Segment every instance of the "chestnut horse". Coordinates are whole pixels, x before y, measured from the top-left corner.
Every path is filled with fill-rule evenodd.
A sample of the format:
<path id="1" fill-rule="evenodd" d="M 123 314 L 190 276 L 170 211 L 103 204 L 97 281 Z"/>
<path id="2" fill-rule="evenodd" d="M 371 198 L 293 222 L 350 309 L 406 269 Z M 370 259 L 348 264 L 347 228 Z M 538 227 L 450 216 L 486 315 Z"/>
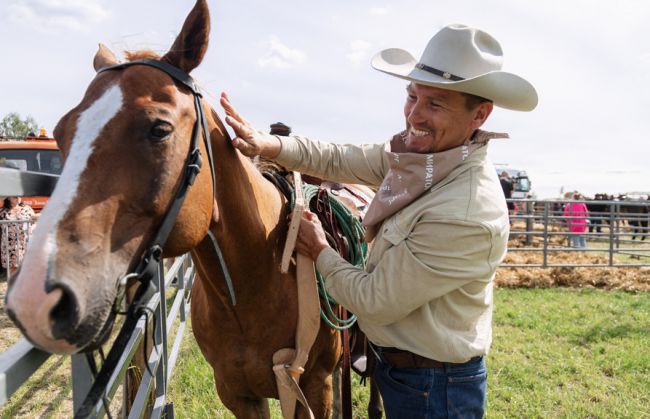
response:
<path id="1" fill-rule="evenodd" d="M 80 103 L 61 118 L 54 133 L 66 162 L 59 182 L 39 222 L 21 270 L 8 292 L 7 310 L 31 342 L 50 352 L 75 353 L 103 340 L 113 323 L 111 306 L 116 298 L 119 279 L 136 268 L 141 254 L 155 234 L 180 183 L 196 116 L 192 92 L 159 69 L 144 65 L 98 72 L 119 62 L 107 48 L 101 46 L 94 59 L 96 74 Z M 191 317 L 193 330 L 200 349 L 214 371 L 216 389 L 223 404 L 239 418 L 269 418 L 268 398 L 278 398 L 271 356 L 280 348 L 293 347 L 297 318 L 295 267 L 286 275 L 278 270 L 288 223 L 285 197 L 243 156 L 232 147 L 222 122 L 208 104 L 201 100 L 214 158 L 214 180 L 206 164 L 208 156 L 205 143 L 199 144 L 204 166 L 189 190 L 163 252 L 168 258 L 191 251 L 199 275 L 192 291 Z M 330 414 L 332 399 L 331 375 L 341 355 L 339 334 L 322 323 L 300 383 L 315 417 L 326 418 Z M 149 52 L 128 53 L 129 60 L 147 58 L 165 62 L 187 73 L 199 65 L 207 49 L 210 23 L 206 0 L 198 0 L 170 50 L 160 58 Z M 216 236 L 232 279 L 237 304 L 232 304 L 215 249 L 208 235 L 208 229 Z M 305 417 L 306 411 L 298 405 L 298 416 Z"/>

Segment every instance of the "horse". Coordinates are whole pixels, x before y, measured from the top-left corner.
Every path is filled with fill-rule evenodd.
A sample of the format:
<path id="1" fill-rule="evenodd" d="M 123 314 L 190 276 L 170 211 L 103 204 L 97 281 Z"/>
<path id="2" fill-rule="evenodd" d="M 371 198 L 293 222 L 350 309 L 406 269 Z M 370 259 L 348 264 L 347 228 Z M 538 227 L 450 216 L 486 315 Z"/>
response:
<path id="1" fill-rule="evenodd" d="M 33 344 L 53 353 L 73 353 L 88 350 L 107 340 L 114 321 L 113 304 L 119 296 L 120 283 L 146 259 L 141 258 L 174 202 L 187 170 L 193 170 L 193 178 L 161 252 L 167 258 L 190 252 L 199 274 L 191 292 L 191 326 L 201 352 L 213 369 L 216 389 L 222 403 L 239 418 L 269 418 L 268 398 L 279 398 L 271 361 L 276 350 L 293 346 L 297 320 L 295 265 L 287 274 L 280 273 L 279 266 L 287 230 L 287 201 L 283 194 L 256 169 L 251 161 L 235 150 L 221 120 L 213 109 L 176 79 L 152 65 L 120 66 L 115 54 L 101 44 L 92 64 L 97 72 L 79 103 L 59 120 L 54 133 L 65 161 L 61 178 L 40 220 L 21 269 L 9 287 L 6 311 Z M 316 418 L 327 418 L 332 406 L 332 374 L 341 356 L 340 335 L 322 322 L 299 384 Z M 208 46 L 210 22 L 207 0 L 197 0 L 169 51 L 161 57 L 149 51 L 126 53 L 129 64 L 144 60 L 168 64 L 188 74 L 201 63 Z M 199 156 L 189 151 L 193 135 L 203 124 L 207 139 L 198 143 Z M 213 156 L 213 170 L 194 170 Z M 215 237 L 226 267 L 220 265 L 211 236 Z M 297 417 L 307 417 L 308 412 L 298 404 Z M 205 124 L 198 123 L 198 108 L 204 113 Z M 228 269 L 231 283 L 226 282 Z"/>
<path id="2" fill-rule="evenodd" d="M 603 193 L 597 193 L 592 200 L 588 200 L 586 204 L 589 212 L 589 218 L 590 222 L 589 229 L 589 233 L 596 232 L 601 233 L 602 224 L 609 223 L 608 217 L 610 213 L 611 204 L 599 202 L 592 202 L 595 201 L 614 201 L 614 196 Z"/>
<path id="3" fill-rule="evenodd" d="M 648 203 L 650 200 L 650 196 L 646 196 L 645 198 L 636 196 L 632 197 L 622 193 L 617 199 L 621 202 L 620 207 L 620 211 L 622 214 L 626 214 L 628 224 L 632 231 L 632 241 L 636 240 L 636 236 L 639 235 L 641 241 L 644 241 L 648 234 L 650 207 Z"/>

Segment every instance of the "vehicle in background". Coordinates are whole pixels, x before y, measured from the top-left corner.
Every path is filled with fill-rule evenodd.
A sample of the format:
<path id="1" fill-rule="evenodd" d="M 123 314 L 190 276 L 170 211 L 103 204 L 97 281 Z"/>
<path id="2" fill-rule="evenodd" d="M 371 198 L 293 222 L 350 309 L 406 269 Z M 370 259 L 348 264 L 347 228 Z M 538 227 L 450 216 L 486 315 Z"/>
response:
<path id="1" fill-rule="evenodd" d="M 0 166 L 43 173 L 60 175 L 62 168 L 62 162 L 60 153 L 55 140 L 47 135 L 45 130 L 41 129 L 38 136 L 29 134 L 26 138 L 6 137 L 0 136 Z M 22 202 L 32 207 L 36 213 L 41 211 L 47 201 L 48 197 L 40 196 L 22 197 Z"/>
<path id="2" fill-rule="evenodd" d="M 532 192 L 532 183 L 525 170 L 517 169 L 512 168 L 505 164 L 495 164 L 496 171 L 499 176 L 505 171 L 509 175 L 511 180 L 513 183 L 513 188 L 511 196 L 512 199 L 519 199 L 534 198 L 534 192 Z"/>

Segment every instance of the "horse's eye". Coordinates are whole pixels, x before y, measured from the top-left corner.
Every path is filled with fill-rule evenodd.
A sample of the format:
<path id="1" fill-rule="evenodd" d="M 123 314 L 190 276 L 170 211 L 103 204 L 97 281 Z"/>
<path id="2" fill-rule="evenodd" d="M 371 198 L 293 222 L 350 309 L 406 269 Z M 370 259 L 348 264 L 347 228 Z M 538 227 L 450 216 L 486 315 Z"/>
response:
<path id="1" fill-rule="evenodd" d="M 156 141 L 158 142 L 162 141 L 168 137 L 173 131 L 173 126 L 167 122 L 161 121 L 156 121 L 151 130 L 149 136 L 152 141 Z"/>

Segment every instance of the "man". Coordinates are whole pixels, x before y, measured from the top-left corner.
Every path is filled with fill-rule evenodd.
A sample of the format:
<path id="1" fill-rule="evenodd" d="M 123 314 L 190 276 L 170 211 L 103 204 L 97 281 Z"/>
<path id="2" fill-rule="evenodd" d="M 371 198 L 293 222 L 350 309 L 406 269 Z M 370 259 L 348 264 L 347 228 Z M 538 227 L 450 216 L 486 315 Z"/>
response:
<path id="1" fill-rule="evenodd" d="M 528 112 L 537 105 L 537 95 L 532 85 L 519 76 L 501 71 L 502 53 L 499 43 L 487 33 L 461 24 L 444 27 L 430 40 L 419 62 L 403 49 L 385 49 L 372 59 L 373 68 L 409 81 L 404 111 L 406 130 L 392 138 L 388 152 L 383 145 L 349 146 L 326 144 L 298 137 L 279 138 L 256 132 L 233 108 L 225 94 L 221 98 L 228 120 L 238 136 L 232 142 L 242 153 L 270 158 L 288 168 L 335 181 L 368 184 L 379 188 L 364 220 L 368 238 L 375 238 L 365 271 L 348 264 L 330 248 L 316 216 L 308 211 L 301 223 L 297 251 L 310 256 L 325 279 L 326 289 L 338 302 L 357 315 L 360 328 L 366 333 L 380 361 L 375 372 L 388 418 L 445 417 L 482 417 L 484 409 L 487 376 L 484 358 L 491 344 L 492 282 L 496 270 L 505 255 L 509 228 L 507 207 L 494 167 L 486 160 L 487 140 L 501 136 L 479 130 L 495 106 Z"/>
<path id="2" fill-rule="evenodd" d="M 513 182 L 510 176 L 506 171 L 502 171 L 499 178 L 500 182 L 504 195 L 506 199 L 512 199 L 512 192 L 514 187 Z M 514 210 L 514 203 L 510 201 L 507 202 L 507 207 L 510 213 Z"/>

